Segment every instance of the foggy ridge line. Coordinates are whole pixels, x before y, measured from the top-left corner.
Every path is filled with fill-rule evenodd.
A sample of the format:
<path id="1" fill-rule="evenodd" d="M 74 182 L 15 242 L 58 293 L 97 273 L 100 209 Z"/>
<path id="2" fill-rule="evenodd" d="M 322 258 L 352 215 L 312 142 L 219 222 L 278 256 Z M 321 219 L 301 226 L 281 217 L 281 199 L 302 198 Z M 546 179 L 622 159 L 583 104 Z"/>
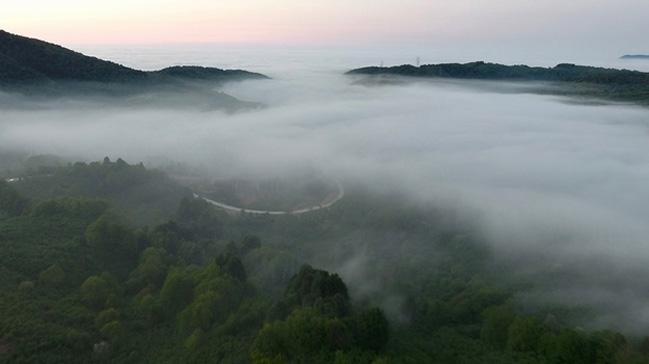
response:
<path id="1" fill-rule="evenodd" d="M 313 212 L 331 207 L 343 198 L 345 194 L 344 188 L 341 183 L 337 181 L 338 193 L 334 199 L 326 203 L 315 206 L 289 211 L 258 210 L 254 209 L 249 209 L 233 206 L 206 198 L 196 193 L 193 193 L 193 197 L 202 199 L 212 205 L 223 209 L 229 211 L 237 213 L 245 213 L 265 215 L 298 215 Z"/>

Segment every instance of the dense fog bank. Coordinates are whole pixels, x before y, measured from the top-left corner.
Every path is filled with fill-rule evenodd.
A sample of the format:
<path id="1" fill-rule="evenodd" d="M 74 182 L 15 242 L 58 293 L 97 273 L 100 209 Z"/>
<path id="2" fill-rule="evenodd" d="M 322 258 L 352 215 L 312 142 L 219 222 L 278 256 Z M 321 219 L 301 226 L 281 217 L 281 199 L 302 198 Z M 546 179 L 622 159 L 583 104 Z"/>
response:
<path id="1" fill-rule="evenodd" d="M 449 206 L 475 218 L 487 242 L 494 247 L 499 265 L 513 265 L 522 278 L 530 274 L 540 285 L 522 299 L 591 305 L 600 311 L 598 323 L 634 329 L 649 327 L 647 283 L 637 279 L 647 274 L 649 223 L 649 190 L 645 187 L 649 176 L 648 110 L 624 105 L 584 105 L 559 98 L 523 93 L 518 86 L 463 82 L 402 83 L 368 87 L 336 73 L 317 72 L 277 75 L 273 81 L 248 81 L 226 85 L 223 91 L 241 99 L 264 103 L 266 108 L 231 114 L 201 109 L 162 110 L 152 106 L 110 105 L 100 101 L 30 101 L 14 95 L 0 94 L 0 144 L 4 150 L 38 154 L 54 154 L 70 160 L 98 160 L 108 156 L 165 168 L 177 163 L 187 166 L 187 173 L 200 173 L 215 177 L 264 177 L 286 175 L 304 167 L 315 168 L 339 180 L 378 189 L 398 189 L 414 200 Z M 348 266 L 341 267 L 342 273 L 356 271 Z M 353 260 L 363 265 L 363 257 Z"/>

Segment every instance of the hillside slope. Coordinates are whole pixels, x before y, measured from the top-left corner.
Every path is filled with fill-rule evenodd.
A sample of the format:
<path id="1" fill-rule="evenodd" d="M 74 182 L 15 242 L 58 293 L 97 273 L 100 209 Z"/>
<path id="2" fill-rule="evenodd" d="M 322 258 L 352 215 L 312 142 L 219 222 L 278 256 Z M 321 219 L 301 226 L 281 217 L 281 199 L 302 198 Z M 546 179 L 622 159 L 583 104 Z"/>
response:
<path id="1" fill-rule="evenodd" d="M 54 44 L 35 39 L 15 35 L 4 31 L 0 31 L 0 65 L 2 70 L 0 74 L 0 82 L 32 81 L 53 80 L 114 82 L 119 81 L 128 81 L 146 78 L 146 73 L 125 67 L 112 62 L 101 60 L 94 57 L 90 57 Z M 10 66 L 6 70 L 5 66 Z"/>
<path id="2" fill-rule="evenodd" d="M 380 76 L 401 76 L 423 78 L 439 78 L 473 80 L 550 82 L 558 84 L 560 88 L 538 88 L 539 93 L 543 93 L 600 98 L 609 100 L 634 102 L 641 104 L 649 104 L 649 73 L 634 71 L 568 64 L 560 64 L 554 67 L 532 67 L 525 65 L 509 65 L 481 62 L 473 62 L 464 64 L 454 63 L 423 65 L 419 67 L 408 65 L 389 67 L 368 67 L 351 70 L 347 75 Z"/>
<path id="3" fill-rule="evenodd" d="M 0 30 L 0 86 L 5 86 L 58 82 L 62 81 L 106 83 L 126 83 L 147 84 L 176 83 L 180 81 L 223 81 L 249 79 L 262 79 L 267 77 L 261 74 L 238 70 L 223 70 L 216 68 L 189 66 L 176 66 L 153 72 L 147 72 L 130 68 L 116 63 L 85 55 L 63 47 L 43 41 L 13 34 Z"/>
<path id="4" fill-rule="evenodd" d="M 525 65 L 509 65 L 481 62 L 472 62 L 463 64 L 453 63 L 424 65 L 417 67 L 410 65 L 404 65 L 392 67 L 369 67 L 356 69 L 348 72 L 348 74 L 391 74 L 404 76 L 437 77 L 472 79 L 503 80 L 563 81 L 568 82 L 587 82 L 605 84 L 638 84 L 649 85 L 649 73 L 627 70 L 623 70 L 568 64 L 560 64 L 552 68 L 538 67 L 532 67 Z"/>

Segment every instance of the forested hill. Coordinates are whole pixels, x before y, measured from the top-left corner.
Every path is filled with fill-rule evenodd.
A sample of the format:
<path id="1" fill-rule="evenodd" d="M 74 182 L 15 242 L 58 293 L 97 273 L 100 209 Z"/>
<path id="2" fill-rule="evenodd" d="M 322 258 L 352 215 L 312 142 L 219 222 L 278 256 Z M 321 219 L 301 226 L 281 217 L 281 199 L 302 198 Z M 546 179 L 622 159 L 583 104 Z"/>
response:
<path id="1" fill-rule="evenodd" d="M 161 77 L 174 78 L 188 80 L 202 80 L 206 81 L 215 80 L 232 80 L 255 79 L 267 79 L 268 77 L 262 74 L 250 72 L 242 70 L 225 70 L 211 67 L 193 66 L 173 66 L 158 71 L 150 72 L 150 74 Z"/>
<path id="2" fill-rule="evenodd" d="M 238 70 L 227 71 L 216 68 L 198 67 L 173 67 L 153 72 L 147 72 L 126 67 L 115 63 L 84 55 L 57 45 L 43 41 L 13 34 L 0 30 L 0 86 L 18 85 L 26 83 L 40 83 L 58 81 L 80 81 L 104 83 L 126 82 L 145 83 L 163 83 L 184 80 L 226 81 L 230 80 L 268 78 L 261 74 Z"/>
<path id="3" fill-rule="evenodd" d="M 0 80 L 4 83 L 27 81 L 57 80 L 94 81 L 106 82 L 111 81 L 120 81 L 142 79 L 146 77 L 146 73 L 128 68 L 115 63 L 84 55 L 51 43 L 12 34 L 4 31 L 0 31 Z"/>
<path id="4" fill-rule="evenodd" d="M 645 60 L 649 60 L 649 54 L 628 54 L 630 55 L 625 55 L 619 58 L 624 59 L 636 59 Z"/>
<path id="5" fill-rule="evenodd" d="M 559 83 L 563 88 L 550 90 L 546 89 L 539 89 L 540 92 L 547 93 L 593 97 L 618 101 L 628 101 L 643 104 L 649 104 L 649 73 L 644 72 L 567 64 L 560 64 L 552 68 L 538 67 L 532 67 L 525 65 L 506 65 L 479 61 L 464 64 L 454 63 L 423 65 L 419 67 L 408 65 L 389 67 L 368 67 L 351 70 L 346 74 L 353 75 L 382 76 L 400 76 L 430 78 L 441 78 L 475 80 L 516 81 L 538 81 Z"/>
<path id="6" fill-rule="evenodd" d="M 635 84 L 649 87 L 649 74 L 637 71 L 603 68 L 570 64 L 560 64 L 552 68 L 532 67 L 525 65 L 509 65 L 481 62 L 482 61 L 462 64 L 454 63 L 424 65 L 417 67 L 410 65 L 404 65 L 392 67 L 369 67 L 352 70 L 347 74 L 361 74 L 370 75 L 385 74 L 405 76 L 450 78 L 471 79 L 502 80 L 560 81 L 569 82 L 585 82 L 603 84 Z"/>

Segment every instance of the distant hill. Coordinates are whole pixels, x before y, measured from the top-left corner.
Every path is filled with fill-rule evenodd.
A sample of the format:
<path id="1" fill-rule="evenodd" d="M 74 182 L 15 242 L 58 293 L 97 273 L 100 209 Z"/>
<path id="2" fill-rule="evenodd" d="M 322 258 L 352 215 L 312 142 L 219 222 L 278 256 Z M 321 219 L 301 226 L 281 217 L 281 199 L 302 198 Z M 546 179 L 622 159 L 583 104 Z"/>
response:
<path id="1" fill-rule="evenodd" d="M 619 58 L 624 59 L 638 59 L 649 60 L 649 55 L 639 54 L 636 54 L 632 55 L 625 55 Z"/>
<path id="2" fill-rule="evenodd" d="M 532 67 L 525 65 L 509 65 L 481 62 L 473 62 L 462 64 L 454 63 L 423 65 L 419 67 L 408 65 L 389 67 L 368 67 L 351 70 L 346 74 L 353 75 L 378 76 L 401 76 L 427 78 L 443 78 L 473 80 L 517 81 L 538 81 L 558 83 L 564 87 L 556 90 L 542 89 L 548 93 L 595 97 L 619 101 L 631 101 L 649 105 L 649 73 L 629 70 L 624 70 L 567 64 L 560 64 L 554 67 Z"/>
<path id="3" fill-rule="evenodd" d="M 167 68 L 159 71 L 147 72 L 126 67 L 113 62 L 103 60 L 85 55 L 48 42 L 16 35 L 0 30 L 0 86 L 10 86 L 59 82 L 64 81 L 106 83 L 123 83 L 150 84 L 171 83 L 181 81 L 225 81 L 247 79 L 259 79 L 268 77 L 261 74 L 238 70 L 223 70 L 216 68 L 179 66 Z"/>
<path id="4" fill-rule="evenodd" d="M 388 74 L 406 76 L 451 78 L 472 79 L 501 80 L 561 81 L 566 82 L 587 82 L 607 84 L 614 83 L 631 84 L 649 84 L 649 74 L 637 71 L 621 70 L 569 64 L 560 64 L 552 68 L 532 67 L 525 65 L 506 65 L 482 62 L 474 62 L 462 64 L 452 63 L 444 64 L 424 65 L 417 67 L 410 65 L 406 65 L 391 67 L 369 67 L 352 70 L 347 74 L 364 74 L 368 75 L 381 74 Z"/>
<path id="5" fill-rule="evenodd" d="M 232 80 L 257 79 L 266 79 L 269 77 L 258 73 L 254 73 L 242 70 L 225 70 L 216 68 L 197 66 L 173 66 L 158 71 L 150 72 L 151 75 L 188 80 L 201 80 L 205 81 Z"/>

